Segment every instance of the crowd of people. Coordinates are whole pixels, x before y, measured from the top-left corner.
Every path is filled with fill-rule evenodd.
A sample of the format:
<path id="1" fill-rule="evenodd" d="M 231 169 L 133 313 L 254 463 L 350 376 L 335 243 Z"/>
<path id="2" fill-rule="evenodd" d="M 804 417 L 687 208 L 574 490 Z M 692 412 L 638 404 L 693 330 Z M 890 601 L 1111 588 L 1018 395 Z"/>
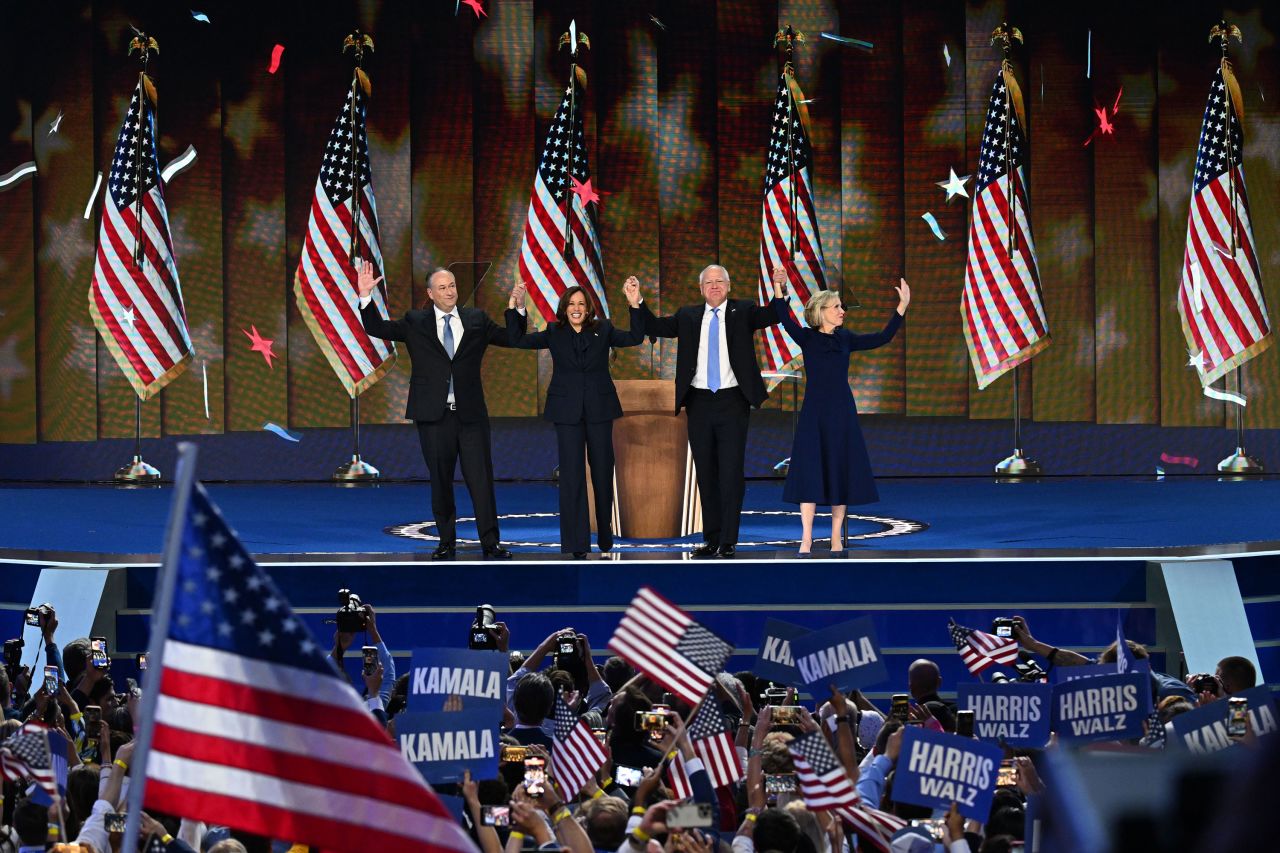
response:
<path id="1" fill-rule="evenodd" d="M 996 791 L 987 820 L 979 821 L 894 800 L 894 782 L 905 730 L 910 726 L 954 733 L 959 716 L 935 661 L 920 659 L 909 668 L 907 714 L 878 707 L 858 691 L 820 696 L 809 702 L 748 672 L 719 673 L 706 702 L 715 702 L 728 723 L 744 773 L 739 781 L 716 788 L 692 744 L 688 726 L 693 710 L 616 655 L 598 663 L 589 638 L 567 626 L 544 638 L 526 654 L 513 650 L 509 627 L 499 621 L 488 628 L 495 646 L 511 658 L 501 730 L 503 760 L 497 777 L 436 786 L 437 792 L 459 796 L 465 806 L 463 820 L 482 853 L 518 853 L 523 849 L 561 849 L 577 853 L 851 853 L 864 850 L 929 851 L 942 844 L 949 853 L 1002 853 L 1026 842 L 1026 809 L 1046 793 L 1040 770 L 1042 750 L 1006 749 L 1007 777 Z M 0 851 L 119 851 L 126 800 L 142 688 L 129 679 L 122 693 L 86 637 L 58 646 L 56 610 L 45 606 L 39 619 L 47 665 L 56 668 L 55 685 L 33 681 L 29 668 L 8 666 L 0 679 L 4 739 L 13 736 L 24 720 L 43 720 L 66 746 L 65 795 L 55 805 L 40 802 L 27 782 L 6 782 Z M 1227 657 L 1213 674 L 1198 673 L 1181 680 L 1153 670 L 1150 683 L 1158 718 L 1149 721 L 1147 737 L 1124 746 L 1138 752 L 1175 742 L 1150 736 L 1178 715 L 1255 687 L 1256 672 L 1247 658 Z M 810 732 L 823 732 L 871 822 L 860 823 L 856 812 L 811 808 L 795 785 L 796 764 L 787 743 Z M 267 839 L 169 814 L 142 815 L 142 849 L 213 852 L 306 850 L 285 839 Z M 566 701 L 606 747 L 608 759 L 588 785 L 567 797 L 551 771 L 557 697 Z M 409 675 L 397 675 L 372 607 L 366 604 L 366 642 L 377 649 L 376 664 L 361 670 L 367 706 L 394 740 L 398 718 L 408 707 Z M 1115 643 L 1094 661 L 1082 654 L 1043 643 L 1020 616 L 1013 629 L 1024 655 L 1051 669 L 1116 660 Z M 331 655 L 339 672 L 358 634 L 336 633 Z M 526 776 L 528 758 L 540 758 L 551 779 L 535 790 Z M 684 799 L 677 796 L 670 766 L 678 755 L 687 781 Z M 1237 748 L 1256 748 L 1259 739 L 1250 731 Z M 1135 658 L 1149 657 L 1143 645 L 1127 641 Z M 562 644 L 566 634 L 575 637 L 572 653 Z"/>

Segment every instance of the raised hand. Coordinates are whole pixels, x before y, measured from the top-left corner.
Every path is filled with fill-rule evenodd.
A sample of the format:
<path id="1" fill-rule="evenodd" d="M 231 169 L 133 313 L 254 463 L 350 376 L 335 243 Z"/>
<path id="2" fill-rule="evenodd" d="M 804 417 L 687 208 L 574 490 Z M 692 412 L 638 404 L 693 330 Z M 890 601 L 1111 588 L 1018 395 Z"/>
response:
<path id="1" fill-rule="evenodd" d="M 899 303 L 896 310 L 899 315 L 905 315 L 911 300 L 911 294 L 910 287 L 904 278 L 900 278 L 901 285 L 894 288 L 899 297 Z"/>
<path id="2" fill-rule="evenodd" d="M 518 308 L 524 306 L 527 289 L 527 284 L 522 280 L 516 282 L 512 290 L 509 300 L 508 308 Z"/>
<path id="3" fill-rule="evenodd" d="M 787 295 L 787 285 L 789 278 L 785 265 L 771 269 L 771 278 L 773 289 L 773 294 L 775 298 L 781 298 Z"/>
<path id="4" fill-rule="evenodd" d="M 383 276 L 374 277 L 374 265 L 369 261 L 356 259 L 355 264 L 357 275 L 357 295 L 362 299 L 370 295 L 378 284 L 383 281 Z"/>
<path id="5" fill-rule="evenodd" d="M 628 277 L 623 284 L 623 291 L 630 307 L 634 308 L 639 307 L 641 301 L 639 281 L 637 277 L 633 275 Z"/>

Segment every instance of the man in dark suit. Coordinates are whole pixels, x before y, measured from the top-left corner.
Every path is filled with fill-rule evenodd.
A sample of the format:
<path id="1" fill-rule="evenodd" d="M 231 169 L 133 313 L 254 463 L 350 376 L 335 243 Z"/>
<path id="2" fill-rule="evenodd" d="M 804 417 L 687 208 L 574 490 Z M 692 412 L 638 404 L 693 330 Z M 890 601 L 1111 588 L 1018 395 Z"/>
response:
<path id="1" fill-rule="evenodd" d="M 693 550 L 693 557 L 735 556 L 744 490 L 745 445 L 751 407 L 759 407 L 768 396 L 759 368 L 754 343 L 754 332 L 780 322 L 773 308 L 747 300 L 729 300 L 730 278 L 724 267 L 712 264 L 704 269 L 698 278 L 705 304 L 683 307 L 674 314 L 656 318 L 644 303 L 645 334 L 678 340 L 676 375 L 676 412 L 683 407 L 687 410 L 689 442 L 695 464 L 702 508 L 704 543 Z"/>
<path id="2" fill-rule="evenodd" d="M 453 492 L 453 476 L 458 459 L 473 505 L 484 557 L 510 559 L 511 553 L 500 545 L 494 490 L 489 422 L 481 380 L 481 364 L 487 345 L 510 346 L 506 329 L 497 325 L 480 309 L 458 307 L 457 285 L 453 273 L 439 268 L 428 277 L 428 293 L 433 306 L 423 310 L 409 310 L 400 321 L 383 320 L 370 295 L 382 278 L 374 279 L 372 263 L 357 262 L 361 320 L 369 335 L 407 344 L 412 364 L 411 382 L 405 417 L 416 422 L 424 456 L 431 478 L 432 508 L 440 543 L 433 553 L 433 559 L 450 559 L 456 555 L 456 510 Z"/>

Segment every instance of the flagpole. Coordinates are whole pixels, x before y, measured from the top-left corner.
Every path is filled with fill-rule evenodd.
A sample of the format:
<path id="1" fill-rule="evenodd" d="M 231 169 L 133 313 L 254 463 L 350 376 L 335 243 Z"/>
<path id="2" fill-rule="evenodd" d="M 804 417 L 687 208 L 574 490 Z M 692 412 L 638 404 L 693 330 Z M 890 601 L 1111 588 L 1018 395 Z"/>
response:
<path id="1" fill-rule="evenodd" d="M 1025 456 L 1022 446 L 1019 366 L 1015 365 L 1012 370 L 1013 394 L 1013 454 L 998 462 L 995 467 L 997 477 L 1012 479 L 1038 476 L 1044 473 L 1039 463 Z M 1011 266 L 1018 247 L 1016 214 L 1018 206 L 1018 198 L 1014 182 L 1014 171 L 1011 147 L 1011 133 L 1013 125 L 1013 95 L 1010 87 L 1006 82 L 1005 91 L 1005 127 L 1003 137 L 1006 176 L 1005 187 L 1009 208 L 1007 257 Z M 1001 66 L 1003 74 L 1013 76 L 1010 59 L 1013 40 L 1023 41 L 1020 31 L 1004 22 L 992 34 L 991 43 L 1000 42 L 1003 54 Z"/>
<path id="2" fill-rule="evenodd" d="M 368 90 L 367 81 L 362 68 L 365 49 L 374 50 L 373 38 L 357 29 L 344 39 L 343 53 L 352 48 L 355 60 L 348 104 L 348 119 L 352 134 L 348 163 L 351 188 L 351 237 L 349 247 L 349 261 L 354 265 L 361 252 L 360 228 L 362 211 L 361 201 L 363 172 L 360 167 L 361 157 L 360 137 L 355 132 L 357 116 L 356 101 L 359 87 Z M 361 459 L 360 444 L 360 394 L 352 394 L 351 411 L 351 423 L 353 446 L 351 459 L 338 467 L 334 472 L 331 479 L 343 482 L 365 482 L 380 479 L 380 470 Z"/>
<path id="3" fill-rule="evenodd" d="M 137 850 L 140 816 L 144 805 L 148 756 L 152 741 L 157 701 L 164 668 L 163 653 L 168 632 L 176 584 L 177 565 L 180 558 L 189 503 L 194 486 L 198 447 L 191 442 L 180 442 L 178 448 L 173 500 L 167 525 L 163 559 L 157 576 L 156 590 L 151 609 L 150 641 L 148 647 L 148 686 L 144 689 L 140 711 L 141 725 L 133 758 L 134 773 L 129 790 L 126 829 L 121 850 Z"/>
<path id="4" fill-rule="evenodd" d="M 577 32 L 576 20 L 571 20 L 569 32 L 563 33 L 559 41 L 559 47 L 568 47 L 570 57 L 568 126 L 570 139 L 568 147 L 571 152 L 576 149 L 576 81 L 579 71 L 577 60 L 579 45 L 589 48 L 591 44 L 586 34 Z M 573 256 L 572 215 L 572 208 L 574 196 L 572 192 L 572 156 L 566 155 L 564 162 L 565 222 L 563 248 L 563 256 L 566 260 Z"/>
<path id="5" fill-rule="evenodd" d="M 1223 94 L 1229 106 L 1226 111 L 1227 127 L 1223 139 L 1223 146 L 1227 163 L 1228 186 L 1230 207 L 1230 250 L 1232 263 L 1237 263 L 1239 220 L 1237 206 L 1236 160 L 1232 143 L 1233 137 L 1232 123 L 1236 120 L 1232 91 L 1228 88 Z M 1235 404 L 1235 417 L 1236 451 L 1218 464 L 1218 472 L 1234 476 L 1264 474 L 1264 467 L 1261 461 L 1249 455 L 1245 448 L 1244 435 L 1244 405 Z M 1221 66 L 1226 86 L 1226 73 L 1230 68 L 1228 54 L 1229 40 L 1233 37 L 1242 42 L 1242 34 L 1239 27 L 1224 20 L 1210 30 L 1209 41 L 1219 40 L 1221 49 Z M 1243 364 L 1234 369 L 1236 394 L 1243 398 Z"/>
<path id="6" fill-rule="evenodd" d="M 137 49 L 140 53 L 142 67 L 139 73 L 138 91 L 139 101 L 139 127 L 136 135 L 137 141 L 134 154 L 133 185 L 135 191 L 133 264 L 137 267 L 146 259 L 141 250 L 142 240 L 142 225 L 141 200 L 145 190 L 142 173 L 142 148 L 145 135 L 142 129 L 147 112 L 150 84 L 146 72 L 150 52 L 159 50 L 157 41 L 144 33 L 138 31 L 128 47 L 130 56 Z M 158 483 L 161 478 L 160 470 L 142 460 L 140 443 L 141 437 L 141 409 L 142 399 L 135 391 L 135 434 L 134 451 L 130 463 L 118 469 L 113 476 L 113 481 L 124 484 L 141 484 Z"/>
<path id="7" fill-rule="evenodd" d="M 797 192 L 794 138 L 794 125 L 796 105 L 792 87 L 787 85 L 787 143 L 788 153 L 789 251 L 792 263 L 795 262 L 797 243 L 796 231 L 797 225 L 796 196 Z M 775 47 L 782 43 L 785 55 L 783 75 L 794 75 L 793 57 L 795 44 L 804 41 L 804 35 L 795 30 L 789 25 L 775 36 Z"/>

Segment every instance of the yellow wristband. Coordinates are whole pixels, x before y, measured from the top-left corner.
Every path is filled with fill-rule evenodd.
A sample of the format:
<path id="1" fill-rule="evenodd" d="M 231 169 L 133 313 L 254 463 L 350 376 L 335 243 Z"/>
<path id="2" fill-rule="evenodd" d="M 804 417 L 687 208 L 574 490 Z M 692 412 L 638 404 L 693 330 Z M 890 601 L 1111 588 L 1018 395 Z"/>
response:
<path id="1" fill-rule="evenodd" d="M 744 819 L 748 822 L 755 823 L 757 820 L 757 815 L 753 813 L 748 813 Z"/>
<path id="2" fill-rule="evenodd" d="M 603 789 L 598 788 L 591 796 L 592 799 L 596 799 L 605 796 Z"/>
<path id="3" fill-rule="evenodd" d="M 72 721 L 78 721 L 83 718 L 83 712 L 77 712 L 77 713 L 70 715 L 69 719 Z"/>
<path id="4" fill-rule="evenodd" d="M 565 807 L 555 813 L 552 818 L 553 826 L 558 826 L 563 821 L 571 817 L 571 813 L 569 809 Z"/>
<path id="5" fill-rule="evenodd" d="M 651 838 L 651 836 L 638 827 L 632 831 L 631 835 L 639 841 L 643 843 L 648 842 Z"/>
<path id="6" fill-rule="evenodd" d="M 60 835 L 60 831 L 59 827 L 55 824 L 50 824 L 47 828 L 47 837 L 54 838 L 58 838 Z"/>
<path id="7" fill-rule="evenodd" d="M 614 781 L 612 777 L 607 777 L 600 783 L 600 787 L 602 790 L 607 788 L 612 785 Z"/>
<path id="8" fill-rule="evenodd" d="M 634 815 L 643 816 L 646 812 L 645 807 L 641 806 L 636 806 L 631 810 L 631 814 Z"/>
<path id="9" fill-rule="evenodd" d="M 161 839 L 161 844 L 167 845 L 173 840 L 172 836 L 166 833 Z"/>
<path id="10" fill-rule="evenodd" d="M 667 754 L 666 758 L 669 762 L 675 759 L 679 751 L 674 749 Z"/>
<path id="11" fill-rule="evenodd" d="M 518 840 L 522 840 L 525 836 L 524 833 L 517 831 L 513 831 L 509 833 L 509 838 Z"/>
<path id="12" fill-rule="evenodd" d="M 116 766 L 127 772 L 128 768 L 128 764 L 122 760 L 116 758 L 112 763 Z"/>

